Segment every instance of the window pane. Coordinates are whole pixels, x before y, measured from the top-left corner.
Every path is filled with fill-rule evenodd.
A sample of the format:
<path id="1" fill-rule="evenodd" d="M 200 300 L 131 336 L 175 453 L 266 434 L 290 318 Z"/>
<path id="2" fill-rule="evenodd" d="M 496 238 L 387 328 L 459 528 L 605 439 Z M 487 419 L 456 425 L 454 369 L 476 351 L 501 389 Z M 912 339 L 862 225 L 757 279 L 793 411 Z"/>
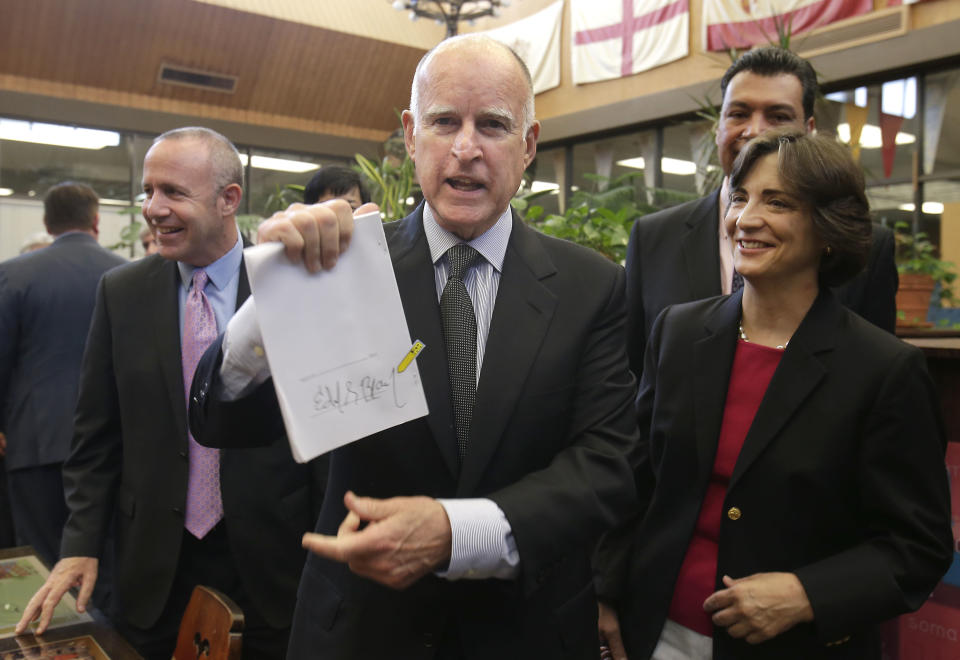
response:
<path id="1" fill-rule="evenodd" d="M 658 157 L 655 130 L 649 130 L 575 145 L 574 150 L 574 176 L 573 185 L 579 190 L 597 192 L 610 181 L 626 175 L 634 175 L 632 179 L 635 190 L 639 193 L 646 188 L 655 188 L 654 169 L 646 164 Z M 593 175 L 604 177 L 598 181 L 590 177 Z M 638 195 L 637 200 L 641 201 L 642 196 Z"/>
<path id="2" fill-rule="evenodd" d="M 821 132 L 838 135 L 843 142 L 850 143 L 852 135 L 859 131 L 859 159 L 868 182 L 881 183 L 892 180 L 908 180 L 912 178 L 912 165 L 919 129 L 919 118 L 916 111 L 916 81 L 912 78 L 889 81 L 868 87 L 846 90 L 830 94 L 817 108 L 817 127 Z M 888 133 L 894 140 L 886 154 L 883 145 L 883 133 Z"/>
<path id="3" fill-rule="evenodd" d="M 960 182 L 954 181 L 938 181 L 925 183 L 924 190 L 925 201 L 922 209 L 924 218 L 928 218 L 939 221 L 939 243 L 941 251 L 941 258 L 952 262 L 960 268 Z M 955 292 L 960 294 L 960 290 Z"/>
<path id="4" fill-rule="evenodd" d="M 560 147 L 547 150 L 538 150 L 536 157 L 526 171 L 525 179 L 532 192 L 552 189 L 552 191 L 529 201 L 531 206 L 541 206 L 546 214 L 560 214 L 560 194 L 559 187 L 561 182 L 564 165 L 564 148 Z"/>
<path id="5" fill-rule="evenodd" d="M 92 187 L 102 199 L 130 200 L 130 169 L 125 136 L 117 135 L 119 144 L 92 149 L 31 142 L 9 139 L 0 139 L 0 186 L 10 190 L 9 196 L 42 199 L 49 188 L 61 182 L 70 180 L 84 183 Z M 40 134 L 32 136 L 36 139 L 44 139 Z M 12 121 L 0 118 L 0 123 Z M 11 134 L 0 130 L 0 135 Z M 29 122 L 16 122 L 16 124 L 29 124 Z M 25 134 L 21 137 L 32 137 Z"/>
<path id="6" fill-rule="evenodd" d="M 663 188 L 672 192 L 681 193 L 682 197 L 677 197 L 672 203 L 678 203 L 684 197 L 690 199 L 703 196 L 720 186 L 721 176 L 716 153 L 715 137 L 711 121 L 697 120 L 666 127 L 664 131 L 664 151 L 661 166 L 663 173 Z"/>
<path id="7" fill-rule="evenodd" d="M 960 171 L 960 70 L 952 70 L 927 76 L 926 81 L 925 116 L 924 173 L 929 174 Z"/>
<path id="8" fill-rule="evenodd" d="M 130 216 L 117 211 L 129 205 L 132 190 L 128 146 L 129 136 L 113 132 L 80 130 L 68 126 L 36 123 L 0 118 L 0 260 L 17 255 L 23 241 L 32 234 L 44 231 L 42 199 L 51 187 L 65 181 L 74 181 L 90 185 L 101 198 L 100 229 L 100 244 L 110 245 L 120 241 L 120 230 L 130 221 Z M 62 143 L 46 144 L 30 140 Z M 129 256 L 129 251 L 123 251 L 124 256 Z M 95 142 L 98 137 L 107 140 Z"/>

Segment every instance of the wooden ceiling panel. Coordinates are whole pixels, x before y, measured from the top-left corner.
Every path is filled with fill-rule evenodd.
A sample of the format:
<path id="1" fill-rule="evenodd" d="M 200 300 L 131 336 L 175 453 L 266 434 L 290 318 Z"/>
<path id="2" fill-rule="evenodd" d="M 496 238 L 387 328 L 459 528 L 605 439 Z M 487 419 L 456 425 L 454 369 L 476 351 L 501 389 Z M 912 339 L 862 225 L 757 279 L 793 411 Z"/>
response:
<path id="1" fill-rule="evenodd" d="M 210 109 L 203 116 L 215 115 L 217 107 L 234 116 L 242 113 L 256 123 L 270 123 L 272 116 L 285 125 L 300 122 L 343 127 L 342 134 L 376 131 L 388 133 L 397 126 L 395 110 L 406 106 L 413 69 L 425 50 L 190 0 L 5 0 L 0 23 L 0 71 L 6 81 L 34 80 L 28 92 L 55 89 L 59 95 L 72 88 L 88 99 L 91 90 L 102 89 L 105 96 L 127 95 L 142 107 L 144 97 L 156 99 L 156 110 L 178 113 L 201 106 Z M 232 94 L 173 85 L 158 80 L 161 63 L 236 77 L 239 83 Z"/>

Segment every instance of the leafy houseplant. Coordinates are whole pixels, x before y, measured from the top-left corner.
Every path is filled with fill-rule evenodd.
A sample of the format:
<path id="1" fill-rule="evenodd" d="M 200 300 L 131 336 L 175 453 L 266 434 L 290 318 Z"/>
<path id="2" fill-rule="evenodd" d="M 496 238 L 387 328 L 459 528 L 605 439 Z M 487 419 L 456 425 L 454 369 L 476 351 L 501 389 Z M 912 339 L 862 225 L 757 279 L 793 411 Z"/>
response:
<path id="1" fill-rule="evenodd" d="M 952 285 L 957 276 L 954 264 L 940 259 L 936 255 L 936 249 L 925 232 L 911 233 L 909 225 L 905 222 L 898 222 L 895 226 L 896 260 L 900 283 L 897 295 L 898 325 L 911 326 L 926 325 L 927 313 L 933 292 L 939 284 L 938 303 L 953 301 Z"/>
<path id="2" fill-rule="evenodd" d="M 119 241 L 105 247 L 110 250 L 128 250 L 131 258 L 134 256 L 134 247 L 139 240 L 139 236 L 141 229 L 146 225 L 135 217 L 141 215 L 141 207 L 136 205 L 132 205 L 118 210 L 117 213 L 130 216 L 130 221 L 119 231 Z"/>
<path id="3" fill-rule="evenodd" d="M 355 169 L 364 176 L 370 186 L 371 200 L 378 205 L 386 222 L 402 219 L 413 210 L 408 201 L 419 193 L 419 187 L 415 182 L 414 162 L 405 154 L 403 159 L 395 164 L 397 159 L 386 156 L 378 163 L 360 154 L 355 154 L 356 164 Z"/>
<path id="4" fill-rule="evenodd" d="M 643 172 L 632 172 L 612 178 L 591 174 L 583 175 L 594 183 L 595 191 L 579 190 L 574 194 L 564 214 L 546 214 L 541 206 L 528 204 L 542 193 L 532 193 L 513 198 L 512 204 L 516 210 L 524 214 L 527 222 L 547 234 L 592 248 L 617 263 L 624 263 L 630 229 L 637 218 L 666 206 L 685 201 L 694 196 L 661 190 L 638 189 L 633 180 L 643 176 Z"/>

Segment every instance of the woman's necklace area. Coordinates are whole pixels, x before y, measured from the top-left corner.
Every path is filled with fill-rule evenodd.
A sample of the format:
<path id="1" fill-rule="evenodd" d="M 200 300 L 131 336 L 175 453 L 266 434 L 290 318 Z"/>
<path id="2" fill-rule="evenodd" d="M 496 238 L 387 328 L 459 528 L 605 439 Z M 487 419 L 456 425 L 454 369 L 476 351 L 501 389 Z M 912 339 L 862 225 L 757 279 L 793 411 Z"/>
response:
<path id="1" fill-rule="evenodd" d="M 749 339 L 743 329 L 742 320 L 738 323 L 739 333 L 739 338 L 746 342 L 751 343 Z M 775 346 L 776 349 L 781 350 L 785 350 L 789 342 L 789 338 L 783 345 L 779 345 Z"/>

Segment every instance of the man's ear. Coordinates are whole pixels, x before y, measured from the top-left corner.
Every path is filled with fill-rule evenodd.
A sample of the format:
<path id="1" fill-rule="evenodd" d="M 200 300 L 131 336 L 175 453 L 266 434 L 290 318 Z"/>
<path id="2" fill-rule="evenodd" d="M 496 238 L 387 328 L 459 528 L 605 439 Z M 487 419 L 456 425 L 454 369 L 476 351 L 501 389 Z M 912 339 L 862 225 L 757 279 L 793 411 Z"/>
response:
<path id="1" fill-rule="evenodd" d="M 412 113 L 408 110 L 404 110 L 401 117 L 404 135 L 404 139 L 406 150 L 411 159 L 415 161 L 415 121 Z"/>
<path id="2" fill-rule="evenodd" d="M 540 122 L 535 120 L 528 130 L 525 136 L 525 158 L 524 167 L 528 167 L 535 157 L 536 153 L 536 147 L 540 131 Z"/>
<path id="3" fill-rule="evenodd" d="M 235 215 L 239 208 L 242 197 L 242 190 L 241 186 L 235 183 L 230 183 L 220 193 L 219 198 L 222 202 L 221 213 L 224 215 Z"/>

